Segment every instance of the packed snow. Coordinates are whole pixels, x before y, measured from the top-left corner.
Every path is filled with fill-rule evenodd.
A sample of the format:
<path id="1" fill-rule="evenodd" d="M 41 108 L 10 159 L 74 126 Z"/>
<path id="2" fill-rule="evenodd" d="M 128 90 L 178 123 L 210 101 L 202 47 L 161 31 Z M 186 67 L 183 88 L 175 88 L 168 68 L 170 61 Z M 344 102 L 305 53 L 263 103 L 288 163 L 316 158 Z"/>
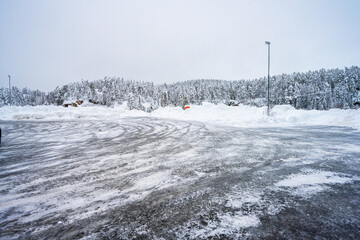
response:
<path id="1" fill-rule="evenodd" d="M 299 196 L 308 197 L 312 195 L 323 191 L 328 190 L 330 185 L 339 184 L 343 184 L 355 181 L 359 181 L 360 178 L 345 174 L 341 174 L 334 172 L 314 170 L 312 169 L 307 169 L 303 172 L 298 174 L 291 175 L 275 184 L 275 186 L 285 189 L 289 191 L 293 194 Z"/>
<path id="2" fill-rule="evenodd" d="M 181 120 L 197 121 L 222 125 L 241 127 L 273 127 L 296 126 L 307 126 L 322 125 L 351 127 L 360 130 L 360 110 L 350 109 L 345 110 L 339 109 L 333 109 L 325 111 L 313 110 L 298 110 L 289 105 L 284 105 L 274 106 L 271 110 L 270 116 L 267 116 L 267 107 L 257 107 L 244 105 L 236 106 L 229 106 L 222 104 L 203 103 L 202 105 L 191 105 L 189 109 L 184 110 L 180 107 L 168 107 L 160 108 L 150 113 L 137 110 L 129 110 L 126 103 L 112 107 L 106 107 L 94 105 L 90 103 L 86 103 L 78 107 L 71 107 L 65 108 L 61 106 L 37 106 L 33 107 L 29 106 L 22 107 L 12 106 L 5 106 L 0 108 L 0 120 L 65 120 L 86 119 L 90 120 L 103 119 L 120 119 L 124 117 L 136 117 L 143 116 Z"/>

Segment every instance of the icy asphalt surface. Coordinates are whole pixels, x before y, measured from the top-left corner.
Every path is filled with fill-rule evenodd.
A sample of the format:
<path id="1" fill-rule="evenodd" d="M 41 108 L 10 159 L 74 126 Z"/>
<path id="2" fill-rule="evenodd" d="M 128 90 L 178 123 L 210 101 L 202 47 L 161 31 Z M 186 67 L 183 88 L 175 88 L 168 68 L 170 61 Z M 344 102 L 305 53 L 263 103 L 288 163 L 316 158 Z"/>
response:
<path id="1" fill-rule="evenodd" d="M 220 239 L 360 239 L 360 133 L 352 129 L 326 126 L 313 127 L 259 128 L 239 128 L 208 125 L 197 122 L 186 122 L 145 118 L 126 118 L 120 121 L 64 121 L 60 122 L 22 121 L 0 121 L 3 134 L 0 150 L 0 239 Z"/>

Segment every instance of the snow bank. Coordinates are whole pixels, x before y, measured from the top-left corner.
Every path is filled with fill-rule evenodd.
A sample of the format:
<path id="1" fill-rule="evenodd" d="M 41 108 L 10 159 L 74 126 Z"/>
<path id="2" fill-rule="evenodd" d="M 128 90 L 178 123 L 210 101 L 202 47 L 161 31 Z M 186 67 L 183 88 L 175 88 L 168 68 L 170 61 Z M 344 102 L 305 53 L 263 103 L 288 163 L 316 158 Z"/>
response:
<path id="1" fill-rule="evenodd" d="M 85 104 L 85 106 L 75 107 L 70 106 L 66 108 L 61 106 L 34 106 L 36 107 L 28 106 L 21 107 L 17 106 L 6 106 L 0 108 L 0 120 L 63 120 L 86 119 L 92 120 L 97 119 L 102 119 L 107 120 L 116 119 L 124 117 L 137 116 L 144 116 L 148 115 L 143 111 L 133 110 L 131 111 L 127 109 L 126 104 L 120 105 L 113 107 L 100 106 L 96 105 Z"/>
<path id="2" fill-rule="evenodd" d="M 266 107 L 256 107 L 241 105 L 237 107 L 230 107 L 223 104 L 216 105 L 209 103 L 205 103 L 202 105 L 192 105 L 189 109 L 183 110 L 179 107 L 170 107 L 160 108 L 151 113 L 147 113 L 136 110 L 128 110 L 126 104 L 111 107 L 84 105 L 86 106 L 64 108 L 60 106 L 39 106 L 33 107 L 29 106 L 21 107 L 12 106 L 14 107 L 5 106 L 0 108 L 0 120 L 58 120 L 67 119 L 71 120 L 76 119 L 106 119 L 104 120 L 119 119 L 125 117 L 144 116 L 182 120 L 198 121 L 223 125 L 227 125 L 241 127 L 258 127 L 312 125 L 321 125 L 342 126 L 351 127 L 360 130 L 360 110 L 349 110 L 333 109 L 328 111 L 308 110 L 295 110 L 292 106 L 286 105 L 275 106 L 271 111 L 271 116 L 267 116 L 266 111 Z"/>
<path id="3" fill-rule="evenodd" d="M 150 114 L 151 116 L 161 118 L 168 118 L 186 120 L 194 120 L 204 122 L 214 123 L 222 125 L 228 125 L 240 127 L 261 127 L 276 126 L 319 125 L 344 126 L 354 128 L 360 130 L 360 110 L 349 110 L 333 109 L 328 111 L 310 110 L 297 110 L 293 107 L 288 105 L 283 105 L 275 106 L 271 111 L 271 116 L 267 116 L 267 107 L 257 107 L 241 105 L 238 107 L 232 107 L 222 104 L 216 105 L 209 103 L 205 103 L 200 106 L 192 106 L 184 111 L 180 108 L 168 107 L 159 109 Z"/>

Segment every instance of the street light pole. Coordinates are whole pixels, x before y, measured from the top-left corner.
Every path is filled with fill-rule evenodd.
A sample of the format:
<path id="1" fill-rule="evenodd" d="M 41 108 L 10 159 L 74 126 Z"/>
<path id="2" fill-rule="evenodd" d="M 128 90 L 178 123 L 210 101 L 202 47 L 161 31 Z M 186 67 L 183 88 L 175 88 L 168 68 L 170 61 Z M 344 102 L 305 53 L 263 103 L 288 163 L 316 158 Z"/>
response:
<path id="1" fill-rule="evenodd" d="M 9 79 L 9 87 L 10 101 L 10 105 L 11 107 L 12 100 L 11 87 L 10 81 L 11 77 L 12 76 L 8 75 Z"/>
<path id="2" fill-rule="evenodd" d="M 267 88 L 268 92 L 268 106 L 267 113 L 269 117 L 270 115 L 270 43 L 269 41 L 265 41 L 265 42 L 268 46 L 268 90 Z"/>

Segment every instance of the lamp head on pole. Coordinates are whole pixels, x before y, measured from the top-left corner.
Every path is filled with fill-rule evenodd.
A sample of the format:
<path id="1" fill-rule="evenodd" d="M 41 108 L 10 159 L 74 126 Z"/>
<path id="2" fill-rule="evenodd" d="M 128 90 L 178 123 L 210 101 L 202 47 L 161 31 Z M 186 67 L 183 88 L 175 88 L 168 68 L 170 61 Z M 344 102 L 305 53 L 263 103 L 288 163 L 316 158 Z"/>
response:
<path id="1" fill-rule="evenodd" d="M 269 41 L 265 41 L 266 44 L 269 45 L 270 45 L 270 42 Z"/>
<path id="2" fill-rule="evenodd" d="M 9 78 L 12 76 L 8 75 Z"/>

